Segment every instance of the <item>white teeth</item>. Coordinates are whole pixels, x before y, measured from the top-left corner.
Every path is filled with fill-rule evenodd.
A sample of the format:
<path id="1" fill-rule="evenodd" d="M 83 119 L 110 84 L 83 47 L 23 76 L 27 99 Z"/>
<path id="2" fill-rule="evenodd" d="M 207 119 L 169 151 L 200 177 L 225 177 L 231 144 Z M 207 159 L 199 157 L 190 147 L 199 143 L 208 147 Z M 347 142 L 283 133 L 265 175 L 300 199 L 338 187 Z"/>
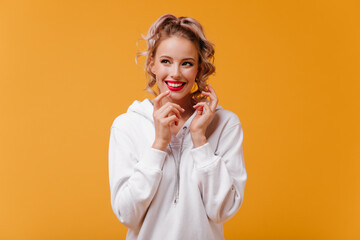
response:
<path id="1" fill-rule="evenodd" d="M 182 84 L 178 84 L 170 83 L 168 82 L 167 84 L 172 87 L 178 87 L 182 86 Z"/>

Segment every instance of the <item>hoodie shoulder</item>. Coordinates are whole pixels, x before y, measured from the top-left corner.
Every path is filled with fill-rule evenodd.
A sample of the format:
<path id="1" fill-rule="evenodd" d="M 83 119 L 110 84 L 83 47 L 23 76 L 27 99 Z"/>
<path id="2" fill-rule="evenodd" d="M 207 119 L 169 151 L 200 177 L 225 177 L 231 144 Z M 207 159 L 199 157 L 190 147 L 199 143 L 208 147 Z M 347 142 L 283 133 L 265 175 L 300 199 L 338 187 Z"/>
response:
<path id="1" fill-rule="evenodd" d="M 239 117 L 233 112 L 229 110 L 227 110 L 223 108 L 217 108 L 215 114 L 215 116 L 223 121 L 228 123 L 230 125 L 234 125 L 239 124 L 241 125 Z"/>
<path id="2" fill-rule="evenodd" d="M 124 113 L 122 114 L 118 116 L 117 116 L 113 122 L 111 127 L 122 128 L 127 125 L 128 125 L 132 122 L 132 118 L 131 114 L 127 113 Z"/>

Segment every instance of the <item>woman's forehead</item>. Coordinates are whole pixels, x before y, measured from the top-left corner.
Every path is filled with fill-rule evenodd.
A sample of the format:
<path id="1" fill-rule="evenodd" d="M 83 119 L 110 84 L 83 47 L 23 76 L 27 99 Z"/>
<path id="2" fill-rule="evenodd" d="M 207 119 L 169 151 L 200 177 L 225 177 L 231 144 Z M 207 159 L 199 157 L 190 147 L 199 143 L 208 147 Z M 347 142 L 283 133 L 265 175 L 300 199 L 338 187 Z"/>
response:
<path id="1" fill-rule="evenodd" d="M 197 59 L 198 53 L 198 51 L 195 44 L 191 41 L 185 38 L 174 36 L 163 40 L 162 39 L 157 49 L 156 55 L 159 57 L 164 56 L 165 56 L 173 58 L 182 58 L 180 59 L 188 58 L 192 58 Z"/>

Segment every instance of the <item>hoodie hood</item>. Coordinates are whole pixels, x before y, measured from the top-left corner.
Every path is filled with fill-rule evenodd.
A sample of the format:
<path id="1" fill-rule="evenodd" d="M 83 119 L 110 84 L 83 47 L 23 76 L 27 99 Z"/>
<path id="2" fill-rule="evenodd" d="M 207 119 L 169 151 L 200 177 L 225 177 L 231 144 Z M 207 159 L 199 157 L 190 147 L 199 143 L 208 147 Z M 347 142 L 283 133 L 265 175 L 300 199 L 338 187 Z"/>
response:
<path id="1" fill-rule="evenodd" d="M 129 114 L 129 112 L 133 112 L 138 114 L 149 120 L 151 122 L 153 122 L 153 106 L 149 99 L 146 99 L 141 102 L 137 100 L 134 101 L 129 107 L 127 111 Z"/>

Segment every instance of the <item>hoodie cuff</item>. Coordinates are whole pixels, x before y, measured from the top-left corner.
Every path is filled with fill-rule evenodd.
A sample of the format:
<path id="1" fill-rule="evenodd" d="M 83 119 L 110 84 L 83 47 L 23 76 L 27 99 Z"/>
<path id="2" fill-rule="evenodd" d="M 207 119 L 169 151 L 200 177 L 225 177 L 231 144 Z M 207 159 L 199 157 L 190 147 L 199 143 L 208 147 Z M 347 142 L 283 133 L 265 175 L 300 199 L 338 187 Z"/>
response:
<path id="1" fill-rule="evenodd" d="M 143 155 L 140 161 L 139 160 L 139 164 L 141 167 L 151 169 L 158 170 L 162 171 L 164 163 L 167 153 L 163 151 L 156 149 L 152 148 L 148 148 L 147 150 L 143 152 Z"/>
<path id="2" fill-rule="evenodd" d="M 207 143 L 199 147 L 192 149 L 190 152 L 193 158 L 196 168 L 202 168 L 209 165 L 213 162 L 215 162 L 218 158 L 214 153 L 209 143 L 207 141 Z"/>

